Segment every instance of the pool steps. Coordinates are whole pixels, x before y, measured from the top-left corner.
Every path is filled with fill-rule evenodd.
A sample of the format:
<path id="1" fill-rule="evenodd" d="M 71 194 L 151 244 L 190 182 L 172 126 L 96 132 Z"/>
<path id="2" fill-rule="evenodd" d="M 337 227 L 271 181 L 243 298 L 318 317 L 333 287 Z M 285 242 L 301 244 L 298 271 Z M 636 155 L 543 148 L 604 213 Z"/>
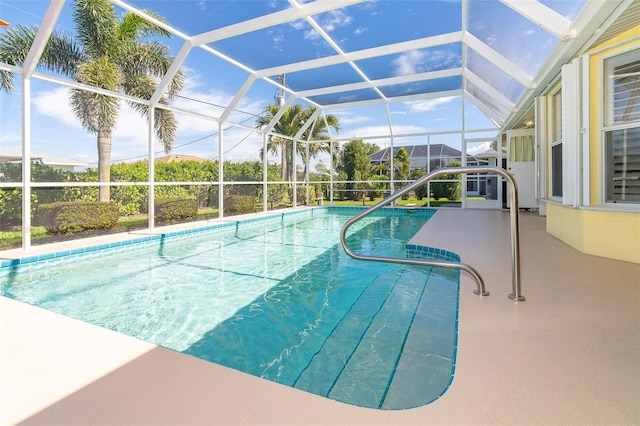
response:
<path id="1" fill-rule="evenodd" d="M 451 277 L 443 275 L 442 271 L 432 272 L 425 281 L 424 269 L 406 268 L 401 272 L 380 274 L 355 303 L 343 320 L 336 327 L 295 382 L 294 387 L 342 401 L 369 408 L 400 409 L 424 405 L 436 399 L 446 391 L 452 380 L 455 354 L 455 323 L 457 319 L 457 301 L 443 300 L 440 287 L 453 285 L 458 281 L 459 271 L 448 271 Z M 347 339 L 346 329 L 354 327 L 354 323 L 362 325 L 363 331 L 360 340 Z M 409 393 L 413 401 L 407 402 L 407 388 L 416 390 Z M 375 295 L 382 292 L 387 294 L 383 299 Z M 458 292 L 453 292 L 451 297 L 457 297 Z M 419 327 L 412 327 L 417 322 L 421 323 Z"/>

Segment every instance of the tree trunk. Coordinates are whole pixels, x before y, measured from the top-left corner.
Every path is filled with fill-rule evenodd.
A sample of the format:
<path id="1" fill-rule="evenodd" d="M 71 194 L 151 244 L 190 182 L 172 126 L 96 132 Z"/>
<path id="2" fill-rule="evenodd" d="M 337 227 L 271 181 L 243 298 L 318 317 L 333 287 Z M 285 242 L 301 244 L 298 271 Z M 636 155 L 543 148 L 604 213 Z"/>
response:
<path id="1" fill-rule="evenodd" d="M 281 148 L 281 179 L 284 181 L 288 180 L 287 179 L 287 159 L 286 146 L 286 142 Z"/>
<path id="2" fill-rule="evenodd" d="M 286 150 L 287 154 L 287 181 L 292 182 L 293 180 L 293 172 L 294 174 L 293 165 L 293 141 L 290 142 L 286 144 L 287 148 Z"/>
<path id="3" fill-rule="evenodd" d="M 110 161 L 112 142 L 112 136 L 110 131 L 99 131 L 97 136 L 98 156 L 98 178 L 99 182 L 110 182 Z M 110 186 L 101 186 L 99 189 L 99 200 L 102 202 L 110 202 Z"/>

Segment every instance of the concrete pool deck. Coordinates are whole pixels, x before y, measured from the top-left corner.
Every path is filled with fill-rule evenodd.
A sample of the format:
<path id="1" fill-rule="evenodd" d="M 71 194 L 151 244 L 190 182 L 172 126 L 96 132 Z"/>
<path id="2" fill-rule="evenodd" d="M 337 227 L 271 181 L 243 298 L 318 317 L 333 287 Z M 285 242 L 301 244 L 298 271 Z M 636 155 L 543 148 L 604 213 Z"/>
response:
<path id="1" fill-rule="evenodd" d="M 527 301 L 515 303 L 506 297 L 511 291 L 511 264 L 509 246 L 509 213 L 504 211 L 440 209 L 411 242 L 446 249 L 460 254 L 463 261 L 479 269 L 492 296 L 482 298 L 472 293 L 475 284 L 470 276 L 462 273 L 456 374 L 450 389 L 439 399 L 429 405 L 409 410 L 383 411 L 355 407 L 264 380 L 6 298 L 0 297 L 0 422 L 4 425 L 20 424 L 113 425 L 311 424 L 395 425 L 402 424 L 640 424 L 640 265 L 585 255 L 545 233 L 545 219 L 534 213 L 521 213 L 522 291 Z M 0 258 L 13 255 L 0 252 Z"/>

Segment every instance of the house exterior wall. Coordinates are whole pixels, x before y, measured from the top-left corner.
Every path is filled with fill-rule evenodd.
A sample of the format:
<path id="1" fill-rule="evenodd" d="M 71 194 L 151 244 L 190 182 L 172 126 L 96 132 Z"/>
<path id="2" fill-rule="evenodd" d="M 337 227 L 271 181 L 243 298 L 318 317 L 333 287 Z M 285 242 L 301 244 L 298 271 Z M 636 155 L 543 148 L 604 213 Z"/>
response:
<path id="1" fill-rule="evenodd" d="M 603 203 L 604 183 L 604 142 L 603 119 L 606 102 L 603 101 L 603 84 L 605 78 L 602 63 L 603 59 L 639 45 L 640 25 L 616 37 L 587 51 L 583 57 L 587 65 L 583 69 L 582 76 L 586 84 L 582 85 L 588 93 L 582 93 L 583 103 L 579 106 L 588 108 L 588 115 L 582 124 L 586 136 L 584 140 L 578 141 L 586 152 L 575 166 L 587 172 L 581 183 L 584 187 L 581 198 L 570 202 L 549 196 L 544 200 L 547 218 L 547 232 L 575 248 L 585 253 L 629 262 L 640 263 L 640 205 L 631 203 L 616 205 Z M 551 176 L 551 137 L 546 140 L 546 170 L 547 194 L 551 194 L 550 188 Z M 563 168 L 576 158 L 563 158 Z M 548 97 L 557 89 L 557 84 L 544 95 Z M 550 129 L 544 130 L 548 136 Z M 546 120 L 548 126 L 550 120 Z"/>
<path id="2" fill-rule="evenodd" d="M 580 208 L 568 208 L 555 203 L 547 203 L 547 221 L 546 228 L 547 232 L 578 250 L 588 254 L 636 263 L 640 263 L 640 214 L 631 212 L 615 211 L 605 211 L 596 209 Z"/>

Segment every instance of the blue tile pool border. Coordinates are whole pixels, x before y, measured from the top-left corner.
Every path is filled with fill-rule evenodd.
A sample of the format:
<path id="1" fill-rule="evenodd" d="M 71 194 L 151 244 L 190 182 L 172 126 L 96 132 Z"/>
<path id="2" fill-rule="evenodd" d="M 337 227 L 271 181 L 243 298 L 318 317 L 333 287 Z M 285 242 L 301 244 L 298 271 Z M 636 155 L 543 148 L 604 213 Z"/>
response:
<path id="1" fill-rule="evenodd" d="M 316 214 L 333 213 L 345 213 L 353 216 L 367 208 L 365 207 L 350 207 L 320 206 L 298 211 L 274 213 L 258 217 L 218 223 L 182 230 L 144 236 L 89 246 L 0 261 L 0 279 L 22 271 L 39 269 L 59 264 L 74 262 L 86 258 L 93 258 L 116 251 L 127 250 L 132 250 L 145 247 L 155 247 L 166 238 L 178 239 L 192 237 L 200 234 L 225 230 L 242 224 L 247 225 L 268 221 L 283 220 L 304 215 L 312 216 Z M 460 258 L 456 254 L 439 249 L 415 245 L 407 245 L 407 257 L 426 258 L 444 260 L 455 260 Z M 407 214 L 430 217 L 438 210 L 430 208 L 386 207 L 377 211 L 376 215 L 394 216 Z"/>
<path id="2" fill-rule="evenodd" d="M 413 244 L 408 244 L 405 246 L 406 250 L 406 256 L 409 258 L 423 259 L 447 261 L 452 262 L 459 262 L 462 260 L 458 254 L 442 249 L 432 247 Z"/>

